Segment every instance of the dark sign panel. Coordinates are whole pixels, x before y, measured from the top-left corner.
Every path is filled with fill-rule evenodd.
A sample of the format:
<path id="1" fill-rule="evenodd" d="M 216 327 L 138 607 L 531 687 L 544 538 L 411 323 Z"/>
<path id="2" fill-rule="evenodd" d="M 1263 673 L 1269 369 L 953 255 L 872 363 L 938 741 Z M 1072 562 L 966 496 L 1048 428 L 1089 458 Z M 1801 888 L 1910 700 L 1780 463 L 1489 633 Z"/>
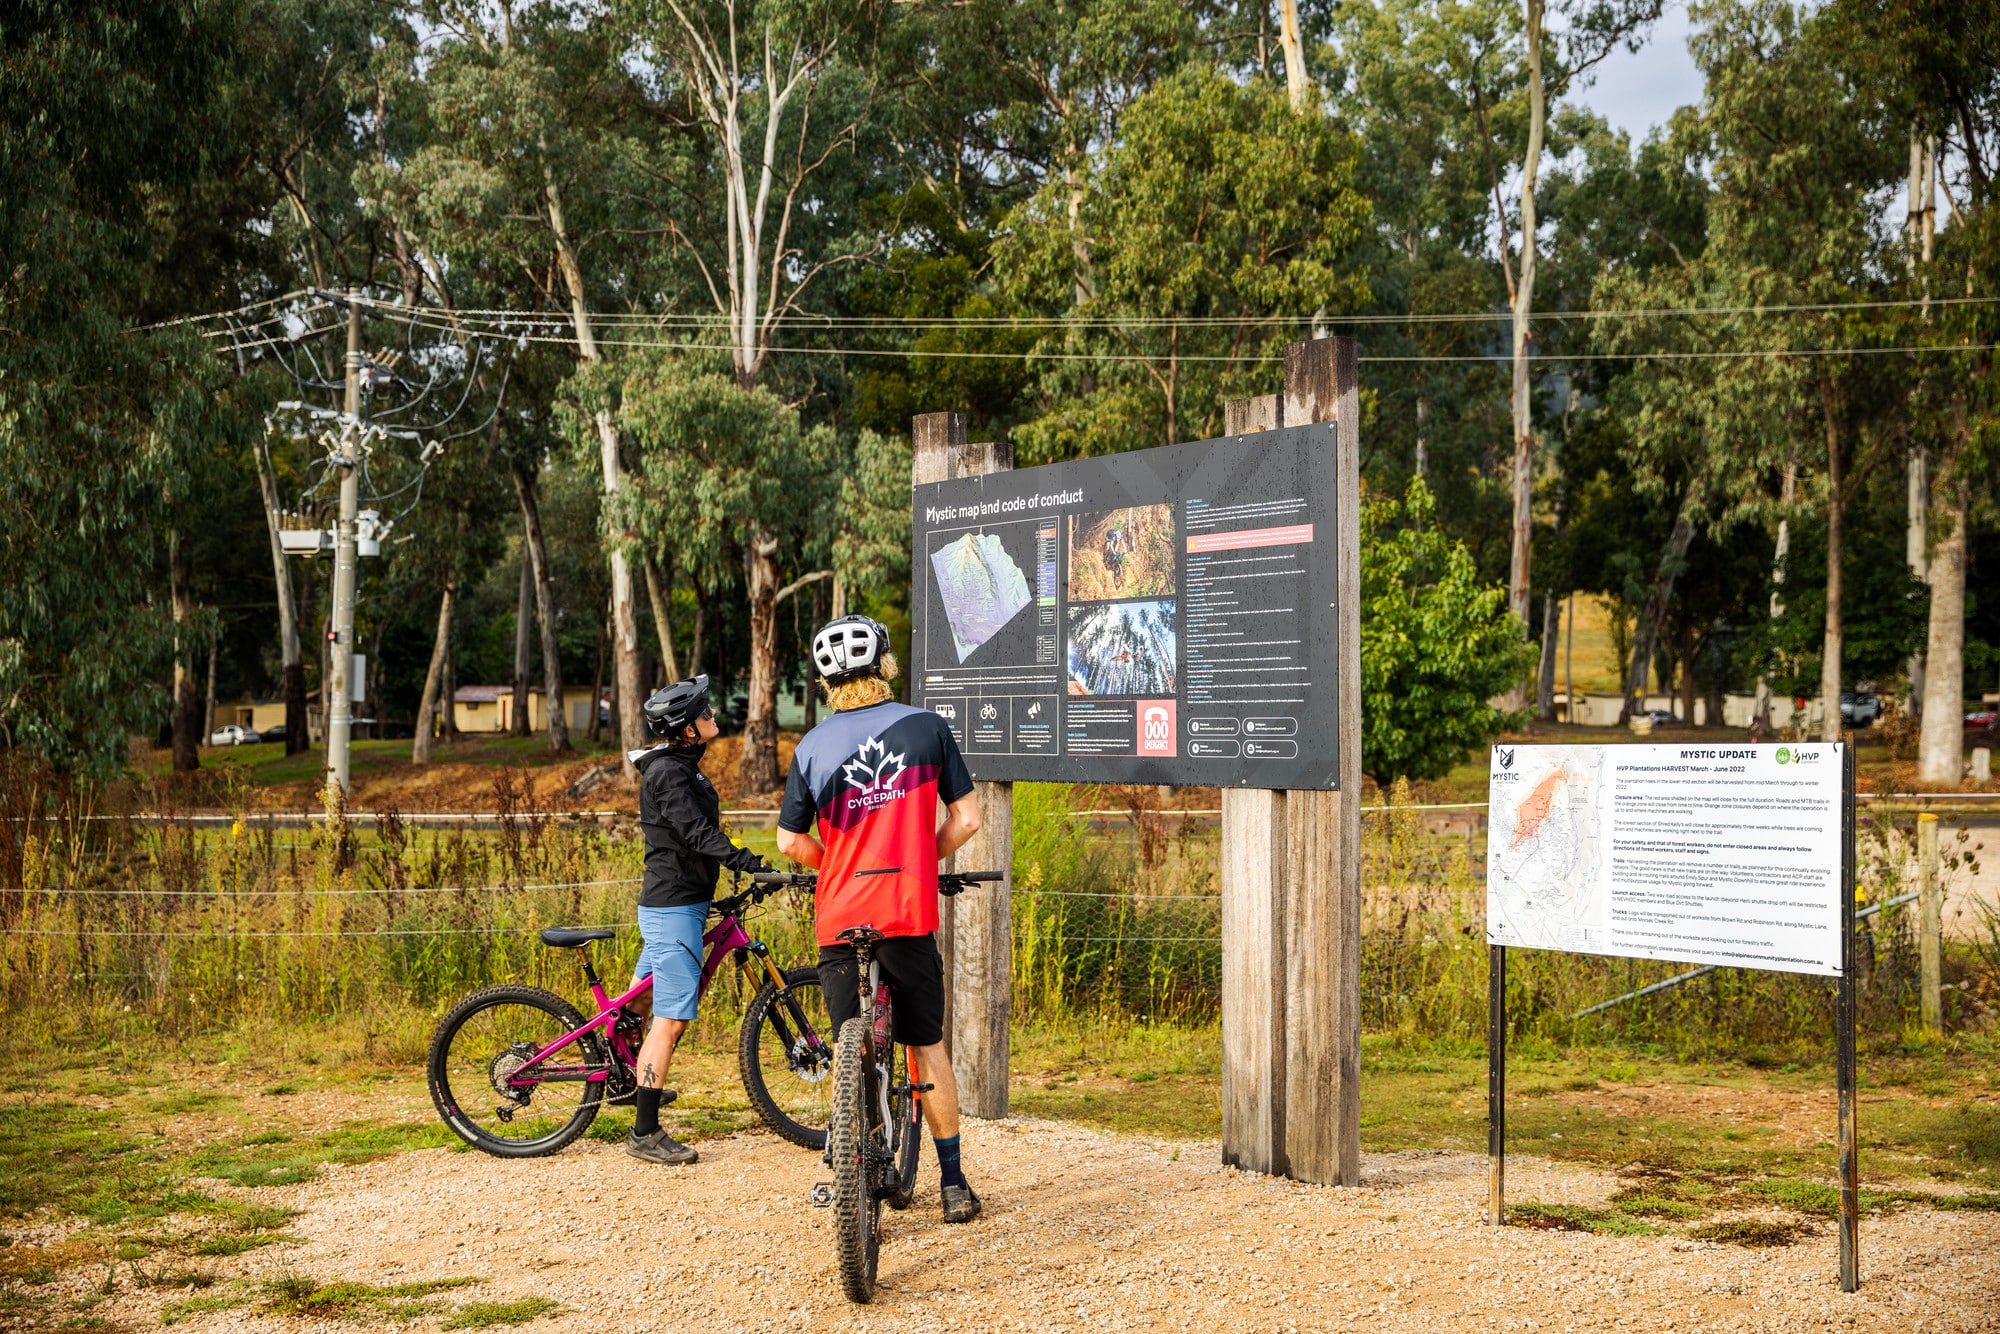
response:
<path id="1" fill-rule="evenodd" d="M 1318 424 L 918 486 L 914 498 L 912 698 L 950 723 L 975 777 L 995 781 L 1095 781 L 1310 789 L 1337 787 L 1334 604 L 1337 595 L 1333 424 Z"/>

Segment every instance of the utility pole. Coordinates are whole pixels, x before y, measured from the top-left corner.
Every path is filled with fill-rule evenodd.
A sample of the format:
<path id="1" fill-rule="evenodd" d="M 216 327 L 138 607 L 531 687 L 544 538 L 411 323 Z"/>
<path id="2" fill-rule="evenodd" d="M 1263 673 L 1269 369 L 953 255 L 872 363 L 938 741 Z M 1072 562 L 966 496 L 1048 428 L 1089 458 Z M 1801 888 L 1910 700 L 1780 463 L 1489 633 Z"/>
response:
<path id="1" fill-rule="evenodd" d="M 334 592 L 329 679 L 323 692 L 327 721 L 326 763 L 329 787 L 337 787 L 344 799 L 350 789 L 351 680 L 355 614 L 360 451 L 363 447 L 363 425 L 361 419 L 361 374 L 363 362 L 361 339 L 361 290 L 355 287 L 348 292 L 348 333 L 343 416 L 338 437 L 336 465 L 342 470 L 339 516 L 336 530 Z"/>

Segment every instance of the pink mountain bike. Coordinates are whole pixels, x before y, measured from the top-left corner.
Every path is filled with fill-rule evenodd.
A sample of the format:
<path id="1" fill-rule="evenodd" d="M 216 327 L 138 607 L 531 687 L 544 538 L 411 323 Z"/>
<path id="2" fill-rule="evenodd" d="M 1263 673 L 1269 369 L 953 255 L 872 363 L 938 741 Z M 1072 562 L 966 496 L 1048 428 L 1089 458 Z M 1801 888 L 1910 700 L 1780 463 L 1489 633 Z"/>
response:
<path id="1" fill-rule="evenodd" d="M 610 929 L 549 928 L 540 933 L 549 947 L 578 949 L 597 1011 L 587 1020 L 560 994 L 517 983 L 485 988 L 459 1002 L 438 1025 L 429 1050 L 428 1081 L 434 1104 L 448 1127 L 474 1148 L 500 1157 L 523 1158 L 554 1154 L 583 1135 L 605 1103 L 631 1103 L 637 1086 L 636 1059 L 644 1028 L 634 1004 L 651 993 L 650 975 L 613 1000 L 593 967 L 587 947 L 616 934 Z M 726 958 L 733 957 L 756 992 L 745 1014 L 739 1038 L 739 1071 L 752 1105 L 772 1131 L 798 1146 L 821 1151 L 826 1145 L 833 1062 L 826 1010 L 816 967 L 777 968 L 766 945 L 746 931 L 741 914 L 779 886 L 755 883 L 750 889 L 716 901 L 699 988 L 704 995 Z"/>

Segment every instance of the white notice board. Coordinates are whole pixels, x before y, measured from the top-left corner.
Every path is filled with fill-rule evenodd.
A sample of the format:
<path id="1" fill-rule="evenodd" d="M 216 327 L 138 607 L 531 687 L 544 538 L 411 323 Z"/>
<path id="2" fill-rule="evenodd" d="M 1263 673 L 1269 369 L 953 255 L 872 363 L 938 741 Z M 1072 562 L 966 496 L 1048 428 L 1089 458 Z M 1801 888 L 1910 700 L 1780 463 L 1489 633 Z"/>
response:
<path id="1" fill-rule="evenodd" d="M 1831 975 L 1841 974 L 1844 821 L 1842 742 L 1749 745 L 1498 745 L 1491 750 L 1486 939 L 1495 944 Z"/>

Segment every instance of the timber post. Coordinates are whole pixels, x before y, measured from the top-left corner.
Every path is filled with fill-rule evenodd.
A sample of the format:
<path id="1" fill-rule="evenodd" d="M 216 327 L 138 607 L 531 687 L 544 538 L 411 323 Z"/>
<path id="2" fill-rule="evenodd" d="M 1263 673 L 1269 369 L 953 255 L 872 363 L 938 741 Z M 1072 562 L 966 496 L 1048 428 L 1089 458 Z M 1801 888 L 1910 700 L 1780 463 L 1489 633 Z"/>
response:
<path id="1" fill-rule="evenodd" d="M 1224 409 L 1228 434 L 1330 421 L 1335 423 L 1338 594 L 1324 628 L 1336 637 L 1337 791 L 1224 791 L 1221 878 L 1223 929 L 1223 1155 L 1225 1163 L 1320 1184 L 1359 1184 L 1360 887 L 1359 865 L 1360 748 L 1358 370 L 1355 340 L 1330 337 L 1287 346 L 1283 394 L 1229 402 Z"/>
<path id="2" fill-rule="evenodd" d="M 1007 879 L 977 886 L 941 903 L 939 941 L 946 972 L 946 1033 L 963 1114 L 986 1119 L 1005 1118 L 1008 1108 L 1012 967 L 1011 865 L 1012 861 L 1012 783 L 979 781 L 975 786 L 983 827 L 952 860 L 955 868 L 1001 871 Z M 966 416 L 956 413 L 930 413 L 912 418 L 912 485 L 1012 470 L 1012 446 L 966 442 Z M 917 663 L 905 665 L 906 678 L 913 681 Z"/>
<path id="3" fill-rule="evenodd" d="M 1942 900 L 1939 870 L 1938 820 L 1936 814 L 1926 812 L 1917 816 L 1917 837 L 1919 880 L 1919 953 L 1921 1018 L 1926 1031 L 1935 1034 L 1942 1031 L 1941 980 L 1941 934 Z"/>

